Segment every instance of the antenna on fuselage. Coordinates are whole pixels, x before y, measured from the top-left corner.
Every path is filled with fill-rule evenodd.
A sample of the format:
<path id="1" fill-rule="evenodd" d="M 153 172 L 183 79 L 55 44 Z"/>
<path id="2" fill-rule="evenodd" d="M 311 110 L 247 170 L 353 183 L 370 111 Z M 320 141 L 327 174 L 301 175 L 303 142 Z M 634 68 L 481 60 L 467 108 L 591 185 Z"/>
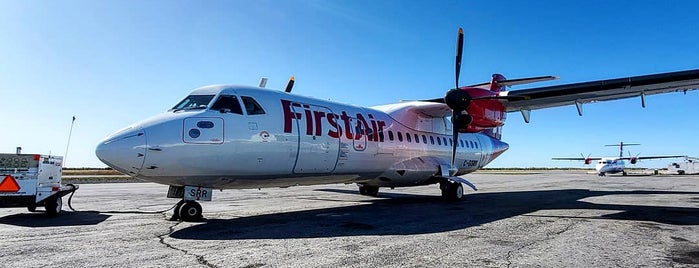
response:
<path id="1" fill-rule="evenodd" d="M 260 80 L 259 85 L 260 88 L 265 88 L 266 84 L 268 80 L 268 78 L 264 77 L 263 76 Z"/>
<path id="2" fill-rule="evenodd" d="M 288 93 L 290 93 L 292 90 L 293 86 L 295 82 L 295 80 L 294 76 L 291 76 L 288 83 L 287 84 L 286 89 L 285 87 L 285 92 Z"/>

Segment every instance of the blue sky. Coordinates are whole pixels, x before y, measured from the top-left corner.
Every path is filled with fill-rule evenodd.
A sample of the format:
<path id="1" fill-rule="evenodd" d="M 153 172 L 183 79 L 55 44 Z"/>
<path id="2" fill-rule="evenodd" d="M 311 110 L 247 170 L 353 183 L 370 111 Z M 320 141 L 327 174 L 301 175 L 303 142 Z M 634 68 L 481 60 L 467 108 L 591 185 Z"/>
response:
<path id="1" fill-rule="evenodd" d="M 453 1 L 306 1 L 4 1 L 0 1 L 0 112 L 2 116 L 1 152 L 12 152 L 21 145 L 26 153 L 64 154 L 72 116 L 77 116 L 66 163 L 67 167 L 104 167 L 93 154 L 98 141 L 113 131 L 170 108 L 196 87 L 213 83 L 256 85 L 262 76 L 269 77 L 268 88 L 283 88 L 290 74 L 296 77 L 294 93 L 366 106 L 391 103 L 403 99 L 440 98 L 453 84 L 455 38 L 458 27 L 464 27 L 466 43 L 460 85 L 489 81 L 491 73 L 501 73 L 510 78 L 546 75 L 561 76 L 558 81 L 513 87 L 515 89 L 699 68 L 699 15 L 699 1 Z M 640 107 L 640 98 L 585 105 L 583 118 L 578 116 L 574 106 L 532 111 L 532 122 L 526 125 L 519 114 L 509 113 L 502 139 L 510 144 L 510 150 L 492 163 L 491 167 L 519 167 L 584 166 L 576 162 L 551 162 L 551 156 L 577 156 L 581 153 L 603 156 L 616 155 L 615 148 L 602 146 L 623 141 L 644 144 L 630 148 L 633 153 L 699 155 L 695 104 L 699 99 L 699 91 L 649 96 L 646 109 Z M 639 166 L 665 166 L 667 161 L 647 161 Z"/>

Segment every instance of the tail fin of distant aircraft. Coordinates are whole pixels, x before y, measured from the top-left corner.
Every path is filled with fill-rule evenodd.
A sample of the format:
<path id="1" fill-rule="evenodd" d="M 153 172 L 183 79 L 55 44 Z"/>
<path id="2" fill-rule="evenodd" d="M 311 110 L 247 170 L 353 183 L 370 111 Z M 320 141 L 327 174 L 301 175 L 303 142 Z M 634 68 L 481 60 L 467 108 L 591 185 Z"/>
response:
<path id="1" fill-rule="evenodd" d="M 624 145 L 628 146 L 639 145 L 641 144 L 635 143 L 627 143 L 621 142 L 618 144 L 614 144 L 604 145 L 607 146 L 618 146 L 620 150 L 619 157 L 621 158 L 625 157 L 623 155 L 623 151 Z"/>

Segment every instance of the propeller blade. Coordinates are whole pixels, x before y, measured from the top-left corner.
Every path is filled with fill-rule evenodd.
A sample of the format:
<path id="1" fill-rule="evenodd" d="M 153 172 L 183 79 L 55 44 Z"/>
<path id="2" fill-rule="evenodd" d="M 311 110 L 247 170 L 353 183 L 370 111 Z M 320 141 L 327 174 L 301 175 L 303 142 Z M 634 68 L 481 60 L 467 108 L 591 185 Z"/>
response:
<path id="1" fill-rule="evenodd" d="M 459 79 L 462 60 L 463 46 L 463 30 L 460 26 L 458 33 L 457 42 L 456 52 L 455 67 L 455 88 L 459 89 Z"/>
<path id="2" fill-rule="evenodd" d="M 452 139 L 453 142 L 452 147 L 451 166 L 452 169 L 456 167 L 454 165 L 455 163 L 455 156 L 457 148 L 458 140 L 458 130 L 454 121 L 457 115 L 456 116 L 456 111 L 453 111 L 452 118 L 452 130 L 453 128 Z"/>
<path id="3" fill-rule="evenodd" d="M 295 80 L 294 76 L 291 76 L 285 90 L 285 92 L 290 93 L 292 89 L 295 82 Z"/>
<path id="4" fill-rule="evenodd" d="M 460 26 L 457 37 L 455 64 L 455 89 L 449 91 L 444 98 L 444 102 L 452 109 L 452 127 L 453 131 L 452 136 L 452 145 L 451 168 L 455 170 L 455 158 L 457 147 L 459 120 L 461 115 L 462 109 L 466 109 L 471 99 L 470 95 L 466 92 L 459 89 L 459 79 L 462 60 L 463 46 L 463 30 Z"/>

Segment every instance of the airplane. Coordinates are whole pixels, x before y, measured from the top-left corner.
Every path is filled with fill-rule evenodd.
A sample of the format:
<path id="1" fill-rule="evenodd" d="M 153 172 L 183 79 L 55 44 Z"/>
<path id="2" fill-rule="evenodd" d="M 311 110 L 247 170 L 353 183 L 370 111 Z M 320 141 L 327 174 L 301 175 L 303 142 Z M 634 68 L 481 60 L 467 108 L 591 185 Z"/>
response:
<path id="1" fill-rule="evenodd" d="M 623 157 L 623 149 L 625 145 L 628 146 L 641 145 L 636 143 L 626 143 L 621 142 L 618 144 L 604 145 L 607 146 L 618 146 L 620 151 L 619 157 L 590 157 L 589 154 L 586 158 L 581 154 L 581 158 L 571 157 L 556 157 L 551 159 L 556 160 L 571 160 L 584 161 L 585 165 L 591 164 L 593 161 L 597 161 L 595 169 L 599 176 L 606 176 L 606 174 L 611 174 L 622 173 L 623 176 L 627 176 L 627 172 L 625 170 L 625 164 L 624 160 L 628 160 L 630 164 L 635 164 L 640 160 L 670 158 L 675 158 L 686 157 L 677 155 L 673 156 L 631 156 L 629 152 L 629 157 Z"/>
<path id="2" fill-rule="evenodd" d="M 644 107 L 646 95 L 693 90 L 699 86 L 699 69 L 508 91 L 506 87 L 558 78 L 547 76 L 508 80 L 501 74 L 493 74 L 490 82 L 468 86 L 459 86 L 459 81 L 463 44 L 463 31 L 460 27 L 457 37 L 455 64 L 455 88 L 448 90 L 444 97 L 425 100 L 407 101 L 372 107 L 362 107 L 292 94 L 293 76 L 284 91 L 263 88 L 263 82 L 258 86 L 214 85 L 197 88 L 173 107 L 165 112 L 128 126 L 106 137 L 97 145 L 95 153 L 102 162 L 115 170 L 143 180 L 169 185 L 167 197 L 180 199 L 175 206 L 173 220 L 198 221 L 202 219 L 202 206 L 196 201 L 210 201 L 213 189 L 248 189 L 342 183 L 357 183 L 360 195 L 377 196 L 381 187 L 403 187 L 438 184 L 443 197 L 450 200 L 462 199 L 464 185 L 477 190 L 473 184 L 461 176 L 484 167 L 508 149 L 509 145 L 501 140 L 501 130 L 508 112 L 520 112 L 528 124 L 531 110 L 575 104 L 581 116 L 583 103 L 640 97 Z"/>

